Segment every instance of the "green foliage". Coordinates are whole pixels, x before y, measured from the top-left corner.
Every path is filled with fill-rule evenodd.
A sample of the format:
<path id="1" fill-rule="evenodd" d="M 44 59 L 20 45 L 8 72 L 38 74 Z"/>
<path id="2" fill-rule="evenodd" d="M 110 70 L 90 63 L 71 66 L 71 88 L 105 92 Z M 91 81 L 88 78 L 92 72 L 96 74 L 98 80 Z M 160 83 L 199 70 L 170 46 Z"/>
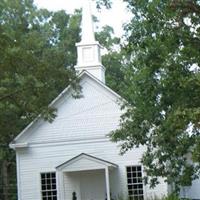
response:
<path id="1" fill-rule="evenodd" d="M 96 0 L 96 7 L 99 9 L 101 9 L 103 6 L 109 9 L 110 7 L 111 9 L 112 1 L 110 0 Z"/>
<path id="2" fill-rule="evenodd" d="M 12 199 L 13 193 L 8 190 L 8 184 L 12 183 L 15 176 L 12 176 L 14 168 L 14 156 L 8 146 L 12 139 L 32 120 L 41 112 L 45 119 L 51 121 L 55 116 L 55 109 L 48 107 L 48 104 L 76 77 L 73 68 L 76 61 L 76 54 L 75 41 L 79 40 L 81 12 L 77 11 L 73 15 L 69 15 L 62 11 L 53 13 L 46 10 L 40 10 L 35 7 L 32 0 L 2 0 L 0 3 L 0 53 L 1 57 L 0 62 L 0 167 L 3 170 L 0 174 L 4 177 L 2 178 L 1 191 L 3 183 L 3 190 L 1 199 Z"/>
<path id="3" fill-rule="evenodd" d="M 173 193 L 174 194 L 171 194 L 165 197 L 163 197 L 163 200 L 180 200 L 180 199 L 177 195 Z"/>
<path id="4" fill-rule="evenodd" d="M 126 49 L 127 53 L 130 57 L 130 62 L 125 74 L 123 95 L 127 100 L 125 113 L 122 117 L 120 127 L 118 130 L 112 133 L 112 140 L 116 142 L 123 141 L 121 150 L 123 154 L 130 149 L 142 145 L 146 145 L 147 149 L 143 156 L 142 161 L 148 176 L 151 176 L 150 182 L 152 186 L 158 183 L 157 177 L 164 177 L 165 181 L 175 185 L 175 191 L 182 185 L 190 185 L 192 180 L 196 178 L 200 168 L 199 164 L 200 158 L 199 154 L 200 144 L 199 134 L 200 122 L 200 102 L 199 98 L 200 90 L 200 75 L 199 71 L 200 61 L 200 30 L 199 26 L 200 20 L 200 1 L 185 1 L 153 0 L 149 1 L 145 0 L 125 0 L 128 4 L 129 8 L 133 14 L 133 18 L 130 24 L 126 26 L 128 44 Z M 197 163 L 193 166 L 192 160 Z"/>
<path id="5" fill-rule="evenodd" d="M 100 44 L 110 52 L 111 51 L 113 51 L 113 46 L 115 45 L 119 45 L 120 41 L 120 39 L 114 36 L 114 31 L 112 27 L 108 26 L 104 26 L 102 29 L 102 31 L 96 33 L 96 40 L 99 41 Z"/>
<path id="6" fill-rule="evenodd" d="M 107 54 L 103 56 L 103 63 L 105 67 L 106 65 L 106 84 L 112 89 L 120 95 L 123 95 L 122 88 L 123 90 L 124 76 L 124 68 L 126 68 L 122 65 L 124 57 L 123 52 L 123 51 L 118 52 L 116 51 L 112 52 L 110 52 Z"/>
<path id="7" fill-rule="evenodd" d="M 121 90 L 122 90 L 124 79 L 124 68 L 125 68 L 123 64 L 124 56 L 124 52 L 123 47 L 120 46 L 120 38 L 114 36 L 114 32 L 113 28 L 109 26 L 104 26 L 106 27 L 103 27 L 102 31 L 98 33 L 96 33 L 96 38 L 100 43 L 107 51 L 107 53 L 106 54 L 102 56 L 102 62 L 103 64 L 106 68 L 106 84 L 112 89 L 119 94 L 122 94 Z"/>

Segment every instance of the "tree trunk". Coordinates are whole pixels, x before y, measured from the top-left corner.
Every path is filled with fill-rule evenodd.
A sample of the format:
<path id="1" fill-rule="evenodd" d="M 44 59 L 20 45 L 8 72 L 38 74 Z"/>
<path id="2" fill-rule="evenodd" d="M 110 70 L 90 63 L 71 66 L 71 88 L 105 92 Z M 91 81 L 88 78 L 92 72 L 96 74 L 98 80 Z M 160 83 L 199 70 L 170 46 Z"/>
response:
<path id="1" fill-rule="evenodd" d="M 2 166 L 2 170 L 3 184 L 3 200 L 9 200 L 8 188 L 9 188 L 8 173 L 8 163 L 5 159 L 5 161 L 3 161 Z"/>

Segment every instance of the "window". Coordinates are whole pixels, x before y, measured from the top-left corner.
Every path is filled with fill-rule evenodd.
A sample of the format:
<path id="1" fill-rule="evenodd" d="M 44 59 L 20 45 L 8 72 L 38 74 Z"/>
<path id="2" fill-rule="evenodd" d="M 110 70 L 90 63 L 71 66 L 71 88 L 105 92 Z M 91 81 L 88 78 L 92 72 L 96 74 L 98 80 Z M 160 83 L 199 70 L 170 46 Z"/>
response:
<path id="1" fill-rule="evenodd" d="M 141 166 L 129 166 L 126 168 L 127 172 L 127 182 L 128 190 L 129 200 L 143 200 L 143 185 L 142 174 L 142 170 Z"/>
<path id="2" fill-rule="evenodd" d="M 57 196 L 56 183 L 56 174 L 55 172 L 51 172 L 49 173 L 41 173 L 41 192 L 42 200 L 57 200 Z"/>

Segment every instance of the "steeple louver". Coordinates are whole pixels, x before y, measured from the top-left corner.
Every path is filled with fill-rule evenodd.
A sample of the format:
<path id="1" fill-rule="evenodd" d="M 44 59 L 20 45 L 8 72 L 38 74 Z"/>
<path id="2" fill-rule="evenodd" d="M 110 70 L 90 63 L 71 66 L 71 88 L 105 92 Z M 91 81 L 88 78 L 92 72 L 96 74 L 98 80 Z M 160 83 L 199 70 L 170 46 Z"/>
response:
<path id="1" fill-rule="evenodd" d="M 76 71 L 79 73 L 85 70 L 87 71 L 98 79 L 102 82 L 105 83 L 105 67 L 102 65 L 101 60 L 101 47 L 98 41 L 95 40 L 95 36 L 94 32 L 92 16 L 91 11 L 91 7 L 90 0 L 84 0 L 84 4 L 82 18 L 82 27 L 81 42 L 80 42 L 76 44 L 77 48 L 78 57 L 77 61 L 77 65 L 75 67 Z"/>

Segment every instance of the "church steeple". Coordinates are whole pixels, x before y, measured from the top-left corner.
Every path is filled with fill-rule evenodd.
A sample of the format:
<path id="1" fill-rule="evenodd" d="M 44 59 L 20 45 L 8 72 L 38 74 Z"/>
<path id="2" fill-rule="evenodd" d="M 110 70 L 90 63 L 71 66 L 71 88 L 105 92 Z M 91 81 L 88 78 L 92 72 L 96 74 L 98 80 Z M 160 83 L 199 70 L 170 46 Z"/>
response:
<path id="1" fill-rule="evenodd" d="M 84 0 L 84 4 L 82 18 L 82 27 L 81 42 L 80 42 L 76 44 L 77 48 L 78 57 L 77 61 L 77 65 L 75 67 L 76 71 L 79 73 L 84 70 L 88 71 L 90 73 L 98 79 L 104 83 L 105 83 L 105 67 L 102 65 L 101 60 L 101 55 L 100 51 L 101 47 L 98 41 L 95 40 L 95 36 L 94 31 L 91 10 L 90 0 Z"/>
<path id="2" fill-rule="evenodd" d="M 82 35 L 81 42 L 84 43 L 94 43 L 95 41 L 94 30 L 92 17 L 91 12 L 91 5 L 89 1 L 90 0 L 84 0 L 84 4 L 82 16 Z"/>

